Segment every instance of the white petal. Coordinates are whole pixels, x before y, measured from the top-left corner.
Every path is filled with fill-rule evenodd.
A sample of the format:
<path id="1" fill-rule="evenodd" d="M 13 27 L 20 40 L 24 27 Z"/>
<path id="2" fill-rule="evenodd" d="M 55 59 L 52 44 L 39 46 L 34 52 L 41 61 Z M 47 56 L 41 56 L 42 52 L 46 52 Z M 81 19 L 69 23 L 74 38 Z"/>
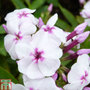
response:
<path id="1" fill-rule="evenodd" d="M 26 74 L 30 79 L 34 79 L 43 78 L 44 76 L 41 72 L 39 68 L 37 63 L 33 62 L 28 66 L 28 68 L 26 70 Z"/>
<path id="2" fill-rule="evenodd" d="M 89 23 L 88 24 L 89 27 L 90 25 L 90 19 L 85 19 L 85 22 Z"/>
<path id="3" fill-rule="evenodd" d="M 83 89 L 79 86 L 81 86 L 80 83 L 77 83 L 73 84 L 68 84 L 63 87 L 64 89 L 65 90 L 81 90 Z"/>
<path id="4" fill-rule="evenodd" d="M 24 35 L 22 39 L 20 40 L 18 40 L 18 44 L 19 42 L 22 43 L 30 44 L 31 40 L 31 36 L 29 35 Z"/>
<path id="5" fill-rule="evenodd" d="M 36 10 L 35 9 L 33 10 L 26 8 L 22 8 L 24 9 L 19 9 L 19 11 L 26 11 L 28 13 L 34 13 Z"/>
<path id="6" fill-rule="evenodd" d="M 48 20 L 47 25 L 52 26 L 54 26 L 58 18 L 58 16 L 59 15 L 55 14 Z"/>
<path id="7" fill-rule="evenodd" d="M 39 68 L 41 71 L 45 76 L 49 76 L 53 75 L 60 66 L 60 60 L 56 59 L 48 59 L 50 58 L 46 59 L 46 57 L 43 61 L 39 61 L 38 66 L 39 64 Z"/>
<path id="8" fill-rule="evenodd" d="M 35 24 L 34 26 L 31 22 L 27 22 L 27 21 L 23 23 L 22 24 L 20 28 L 20 30 L 22 33 L 23 34 L 27 35 L 35 33 L 37 28 L 36 28 Z"/>
<path id="9" fill-rule="evenodd" d="M 15 49 L 16 44 L 14 40 L 15 38 L 15 36 L 10 34 L 9 34 L 5 36 L 4 40 L 4 44 L 7 51 L 10 55 L 13 60 L 17 59 L 18 58 L 16 54 Z"/>
<path id="10" fill-rule="evenodd" d="M 84 55 L 79 56 L 77 60 L 77 64 L 78 62 L 81 66 L 81 64 L 86 67 L 88 68 L 89 66 L 89 56 L 86 54 L 82 54 Z"/>
<path id="11" fill-rule="evenodd" d="M 25 43 L 18 43 L 16 46 L 15 50 L 17 55 L 18 55 L 19 60 L 20 59 L 24 58 L 24 57 L 29 55 L 32 48 L 30 47 L 31 46 Z"/>
<path id="12" fill-rule="evenodd" d="M 12 46 L 9 51 L 8 51 L 12 59 L 14 60 L 18 59 L 18 57 L 15 50 L 16 44 L 14 43 L 13 42 Z"/>
<path id="13" fill-rule="evenodd" d="M 17 12 L 11 12 L 7 14 L 5 18 L 5 21 L 9 21 L 16 20 L 17 16 L 16 15 Z"/>
<path id="14" fill-rule="evenodd" d="M 12 90 L 26 90 L 24 86 L 20 84 L 14 84 L 12 81 Z"/>
<path id="15" fill-rule="evenodd" d="M 30 87 L 34 89 L 35 90 L 61 90 L 55 85 L 55 81 L 50 77 L 48 78 L 39 79 L 33 80 L 28 80 L 28 81 L 24 83 L 26 87 L 30 88 Z"/>
<path id="16" fill-rule="evenodd" d="M 85 9 L 89 9 L 90 11 L 90 1 L 88 1 L 84 6 Z"/>
<path id="17" fill-rule="evenodd" d="M 80 78 L 84 75 L 85 75 L 85 71 L 88 71 L 88 68 L 86 66 L 78 64 L 79 63 L 75 63 L 71 68 L 70 72 L 68 74 L 68 82 L 70 83 L 74 83 L 81 82 Z"/>
<path id="18" fill-rule="evenodd" d="M 61 57 L 63 54 L 62 49 L 61 49 L 58 47 L 52 47 L 52 44 L 51 47 L 48 46 L 44 48 L 45 53 L 44 56 L 44 57 L 52 59 L 57 59 L 61 58 Z"/>
<path id="19" fill-rule="evenodd" d="M 65 32 L 64 34 L 63 30 L 57 27 L 54 28 L 57 30 L 53 30 L 53 31 L 55 35 L 59 41 L 60 42 L 65 43 L 66 41 Z"/>
<path id="20" fill-rule="evenodd" d="M 7 51 L 11 48 L 14 42 L 14 40 L 15 36 L 10 34 L 9 34 L 5 36 L 4 40 L 4 44 Z"/>
<path id="21" fill-rule="evenodd" d="M 26 56 L 28 57 L 22 59 L 18 61 L 17 62 L 19 71 L 25 74 L 26 74 L 26 71 L 29 65 L 31 64 L 32 60 L 31 61 L 30 56 Z"/>
<path id="22" fill-rule="evenodd" d="M 17 20 L 13 20 L 15 21 L 9 21 L 6 23 L 7 29 L 9 34 L 16 34 L 14 33 L 18 34 L 19 30 L 19 21 Z"/>

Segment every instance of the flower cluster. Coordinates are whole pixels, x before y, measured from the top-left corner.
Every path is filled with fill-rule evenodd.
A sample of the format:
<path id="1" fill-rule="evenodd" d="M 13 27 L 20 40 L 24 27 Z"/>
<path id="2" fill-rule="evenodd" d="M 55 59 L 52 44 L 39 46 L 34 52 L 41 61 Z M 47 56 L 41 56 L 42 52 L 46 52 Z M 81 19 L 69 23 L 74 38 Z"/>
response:
<path id="1" fill-rule="evenodd" d="M 65 73 L 60 69 L 63 68 L 68 74 L 68 82 L 70 83 L 62 87 L 66 90 L 81 90 L 87 85 L 90 83 L 90 79 L 89 64 L 90 64 L 89 59 L 90 59 L 88 55 L 85 55 L 89 53 L 90 53 L 90 49 L 82 49 L 75 52 L 71 50 L 74 46 L 79 46 L 80 49 L 80 44 L 86 40 L 90 33 L 89 31 L 84 32 L 85 27 L 86 29 L 87 23 L 85 22 L 79 25 L 75 28 L 73 32 L 66 32 L 59 28 L 60 27 L 55 26 L 55 24 L 58 19 L 58 15 L 56 14 L 55 14 L 48 20 L 46 24 L 45 25 L 43 21 L 41 18 L 37 19 L 32 13 L 36 12 L 34 11 L 36 10 L 32 10 L 25 8 L 24 9 L 16 10 L 6 15 L 5 19 L 6 21 L 6 25 L 3 25 L 4 28 L 7 33 L 7 34 L 4 39 L 4 44 L 7 51 L 13 60 L 16 60 L 17 66 L 18 64 L 18 69 L 23 75 L 23 80 L 24 86 L 19 84 L 16 84 L 12 83 L 12 86 L 13 90 L 62 90 L 62 88 L 58 87 L 55 82 L 57 81 L 60 74 L 63 80 L 63 81 L 67 82 L 67 79 Z M 61 65 L 61 60 L 75 59 L 78 57 L 77 63 L 76 63 L 72 66 L 70 71 L 69 73 L 67 72 L 68 70 L 69 69 L 65 67 L 61 67 L 64 65 Z M 71 54 L 67 57 L 62 58 L 64 59 L 60 58 L 63 57 L 65 53 Z M 52 7 L 52 3 L 48 9 L 48 11 L 50 11 L 51 13 Z"/>

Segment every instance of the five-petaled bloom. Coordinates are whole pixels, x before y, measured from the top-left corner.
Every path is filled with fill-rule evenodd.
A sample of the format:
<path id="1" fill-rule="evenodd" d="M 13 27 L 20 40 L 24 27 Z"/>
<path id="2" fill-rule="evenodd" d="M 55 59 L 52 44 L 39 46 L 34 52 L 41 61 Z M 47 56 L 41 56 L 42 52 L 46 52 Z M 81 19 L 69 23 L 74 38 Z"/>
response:
<path id="1" fill-rule="evenodd" d="M 31 44 L 19 43 L 17 44 L 16 48 L 16 52 L 18 56 L 18 58 L 21 58 L 21 60 L 17 61 L 19 71 L 28 76 L 29 78 L 34 79 L 38 78 L 42 78 L 46 76 L 52 76 L 60 66 L 60 62 L 59 58 L 61 57 L 63 53 L 62 54 L 62 49 L 61 49 L 57 46 L 55 46 L 53 42 L 48 39 L 46 38 L 48 38 L 47 35 L 44 35 L 42 39 L 40 36 L 34 35 L 32 38 L 31 42 L 29 43 Z"/>

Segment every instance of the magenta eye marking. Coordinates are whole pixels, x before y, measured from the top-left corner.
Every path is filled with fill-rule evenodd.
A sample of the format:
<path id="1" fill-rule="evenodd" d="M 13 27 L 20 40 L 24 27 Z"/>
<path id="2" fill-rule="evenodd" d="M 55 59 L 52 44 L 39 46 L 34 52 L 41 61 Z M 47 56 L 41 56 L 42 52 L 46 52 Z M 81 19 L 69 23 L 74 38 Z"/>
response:
<path id="1" fill-rule="evenodd" d="M 35 90 L 32 88 L 28 89 L 31 90 Z"/>
<path id="2" fill-rule="evenodd" d="M 20 32 L 17 34 L 15 33 L 16 38 L 14 38 L 14 42 L 15 40 L 17 44 L 17 41 L 22 39 L 24 37 L 21 36 L 21 32 Z"/>
<path id="3" fill-rule="evenodd" d="M 43 29 L 44 31 L 50 33 L 54 32 L 52 30 L 56 28 L 54 27 L 50 27 L 48 24 L 45 29 L 44 27 Z"/>
<path id="4" fill-rule="evenodd" d="M 42 61 L 44 60 L 44 57 L 42 56 L 44 53 L 44 51 L 39 51 L 38 48 L 35 48 L 35 49 L 34 53 L 29 54 L 32 56 L 33 56 L 33 61 L 35 61 L 35 63 L 38 63 L 39 60 Z"/>
<path id="5" fill-rule="evenodd" d="M 86 79 L 88 75 L 87 71 L 85 71 L 85 75 L 82 76 L 80 80 L 82 80 L 81 84 L 83 84 L 84 81 L 88 82 L 87 81 L 87 79 Z"/>
<path id="6" fill-rule="evenodd" d="M 24 11 L 22 13 L 18 13 L 19 16 L 17 17 L 21 18 L 23 17 L 27 17 L 29 16 L 27 15 L 31 13 L 27 13 Z"/>

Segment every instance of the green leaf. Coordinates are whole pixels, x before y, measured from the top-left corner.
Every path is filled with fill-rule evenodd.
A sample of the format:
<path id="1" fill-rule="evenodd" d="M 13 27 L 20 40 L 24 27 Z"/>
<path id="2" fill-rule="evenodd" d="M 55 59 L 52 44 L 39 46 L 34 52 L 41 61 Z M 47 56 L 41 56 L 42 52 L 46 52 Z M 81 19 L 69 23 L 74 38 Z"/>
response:
<path id="1" fill-rule="evenodd" d="M 76 19 L 72 13 L 66 9 L 64 8 L 59 4 L 60 5 L 58 5 L 61 11 L 70 24 L 75 27 L 76 25 L 77 27 L 78 23 Z"/>
<path id="2" fill-rule="evenodd" d="M 32 9 L 36 9 L 42 6 L 45 2 L 45 0 L 34 0 L 31 4 L 30 8 Z"/>
<path id="3" fill-rule="evenodd" d="M 38 18 L 42 16 L 41 15 L 45 13 L 46 11 L 47 13 L 47 10 L 48 6 L 44 6 L 40 8 L 33 14 Z"/>
<path id="4" fill-rule="evenodd" d="M 79 24 L 83 23 L 84 22 L 84 18 L 80 16 L 76 16 L 76 18 Z"/>
<path id="5" fill-rule="evenodd" d="M 4 46 L 4 36 L 2 35 L 0 35 L 0 54 L 6 56 L 7 54 L 7 53 Z"/>
<path id="6" fill-rule="evenodd" d="M 26 7 L 22 0 L 11 0 L 14 5 L 17 9 L 25 8 Z"/>
<path id="7" fill-rule="evenodd" d="M 88 38 L 82 43 L 80 48 L 83 49 L 83 48 L 86 49 L 90 49 L 90 36 L 88 36 Z"/>
<path id="8" fill-rule="evenodd" d="M 0 68 L 0 79 L 11 79 L 13 81 L 11 82 L 17 83 L 18 82 L 14 77 L 14 76 L 1 67 Z"/>
<path id="9" fill-rule="evenodd" d="M 2 26 L 1 24 L 0 27 L 0 34 L 5 34 L 6 33 L 3 27 Z"/>
<path id="10" fill-rule="evenodd" d="M 47 0 L 47 1 L 50 5 L 51 3 L 55 6 L 57 7 L 59 3 L 58 0 Z"/>
<path id="11" fill-rule="evenodd" d="M 56 26 L 60 27 L 61 28 L 66 31 L 68 31 L 70 29 L 70 25 L 68 24 L 64 21 L 60 19 L 58 19 L 57 23 L 56 21 Z"/>

